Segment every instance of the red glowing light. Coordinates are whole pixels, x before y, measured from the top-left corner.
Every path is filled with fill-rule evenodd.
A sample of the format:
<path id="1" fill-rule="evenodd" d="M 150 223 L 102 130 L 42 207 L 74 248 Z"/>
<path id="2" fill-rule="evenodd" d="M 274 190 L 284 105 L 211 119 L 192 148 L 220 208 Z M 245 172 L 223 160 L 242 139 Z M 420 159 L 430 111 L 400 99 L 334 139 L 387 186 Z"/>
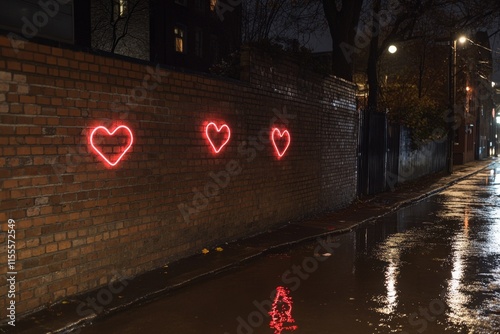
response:
<path id="1" fill-rule="evenodd" d="M 213 122 L 209 122 L 205 128 L 205 134 L 208 141 L 216 154 L 220 152 L 225 145 L 229 142 L 231 133 L 229 126 L 227 124 L 223 124 L 219 127 Z M 225 138 L 219 139 L 221 132 L 224 129 L 223 133 L 225 134 Z M 218 143 L 214 143 L 214 141 L 217 142 Z M 213 128 L 215 131 L 214 133 Z"/>
<path id="2" fill-rule="evenodd" d="M 288 148 L 290 144 L 291 138 L 290 134 L 287 129 L 282 132 L 277 128 L 273 128 L 272 132 L 271 133 L 271 140 L 275 150 L 278 156 L 278 159 L 282 157 L 284 155 Z M 277 142 L 278 140 L 279 146 L 282 147 L 281 151 L 278 146 Z M 277 133 L 279 137 L 276 136 Z"/>
<path id="3" fill-rule="evenodd" d="M 292 325 L 295 323 L 295 319 L 292 316 L 292 306 L 293 302 L 291 296 L 289 296 L 289 289 L 281 286 L 278 286 L 276 290 L 276 296 L 272 305 L 272 308 L 269 314 L 271 317 L 270 328 L 273 328 L 275 334 L 281 334 L 283 330 L 290 331 L 294 331 L 299 327 L 296 325 Z"/>
<path id="4" fill-rule="evenodd" d="M 133 136 L 132 132 L 128 127 L 124 125 L 120 125 L 111 132 L 103 126 L 99 126 L 93 129 L 91 133 L 89 138 L 90 144 L 93 149 L 97 154 L 103 158 L 105 162 L 111 166 L 115 166 L 123 157 L 131 147 L 133 143 Z M 105 131 L 108 136 L 112 136 L 118 131 L 123 129 L 127 134 L 130 139 L 126 146 L 113 163 L 103 153 L 100 148 L 96 147 L 94 140 L 94 137 L 97 131 Z"/>

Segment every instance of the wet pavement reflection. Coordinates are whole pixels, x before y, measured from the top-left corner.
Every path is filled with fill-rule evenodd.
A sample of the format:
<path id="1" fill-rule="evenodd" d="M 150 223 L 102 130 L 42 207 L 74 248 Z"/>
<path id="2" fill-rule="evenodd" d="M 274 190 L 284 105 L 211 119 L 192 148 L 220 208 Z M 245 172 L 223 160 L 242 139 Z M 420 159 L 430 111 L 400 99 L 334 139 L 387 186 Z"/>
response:
<path id="1" fill-rule="evenodd" d="M 176 333 L 183 334 L 216 333 L 220 334 L 289 333 L 500 333 L 500 164 L 495 168 L 484 171 L 449 188 L 444 192 L 347 233 L 324 238 L 264 257 L 211 279 L 183 288 L 150 303 L 130 309 L 102 320 L 87 328 L 82 329 L 81 333 Z"/>

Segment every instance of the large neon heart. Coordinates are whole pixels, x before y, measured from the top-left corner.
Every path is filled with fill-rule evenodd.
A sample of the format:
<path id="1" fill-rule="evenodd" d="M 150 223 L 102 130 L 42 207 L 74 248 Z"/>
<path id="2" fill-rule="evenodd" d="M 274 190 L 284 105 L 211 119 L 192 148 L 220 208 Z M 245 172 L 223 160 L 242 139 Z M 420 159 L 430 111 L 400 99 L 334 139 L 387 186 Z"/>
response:
<path id="1" fill-rule="evenodd" d="M 216 154 L 220 152 L 225 145 L 229 142 L 231 133 L 229 126 L 226 124 L 224 124 L 219 127 L 213 122 L 210 122 L 205 128 L 205 134 L 208 141 Z M 215 130 L 217 134 L 215 137 L 217 137 L 224 128 L 226 133 L 227 131 L 227 136 L 225 139 L 221 140 L 215 140 L 220 138 L 213 138 L 214 136 L 210 134 Z M 217 144 L 214 143 L 214 141 L 217 141 Z"/>
<path id="2" fill-rule="evenodd" d="M 271 140 L 275 150 L 278 156 L 278 158 L 280 158 L 284 155 L 288 148 L 290 144 L 291 139 L 290 134 L 287 129 L 282 132 L 277 128 L 273 128 L 271 136 Z M 278 146 L 277 141 L 279 142 L 279 146 L 282 147 L 281 151 Z"/>
<path id="3" fill-rule="evenodd" d="M 115 166 L 123 157 L 131 147 L 133 143 L 133 135 L 131 130 L 126 126 L 122 125 L 117 127 L 111 132 L 103 126 L 99 126 L 93 129 L 90 135 L 90 143 L 94 151 L 103 158 L 105 162 L 111 166 Z M 96 147 L 95 140 L 94 142 L 94 137 L 97 131 L 101 131 L 101 130 L 106 132 L 108 136 L 112 136 L 120 130 L 124 130 L 127 134 L 130 139 L 128 143 L 116 160 L 112 162 L 106 157 L 99 147 Z"/>

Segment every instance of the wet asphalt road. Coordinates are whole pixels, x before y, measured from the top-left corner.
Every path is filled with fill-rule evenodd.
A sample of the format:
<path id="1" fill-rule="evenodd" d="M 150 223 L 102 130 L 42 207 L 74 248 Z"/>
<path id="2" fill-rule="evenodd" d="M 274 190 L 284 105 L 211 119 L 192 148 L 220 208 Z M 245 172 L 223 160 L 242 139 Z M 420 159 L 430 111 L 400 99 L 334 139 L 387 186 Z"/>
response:
<path id="1" fill-rule="evenodd" d="M 184 288 L 151 303 L 133 308 L 102 320 L 80 331 L 84 334 L 101 333 L 249 334 L 254 333 L 272 334 L 287 333 L 301 334 L 342 333 L 500 333 L 500 163 L 495 168 L 486 170 L 449 188 L 441 193 L 370 224 L 362 226 L 348 233 L 321 239 L 264 257 L 211 279 Z"/>

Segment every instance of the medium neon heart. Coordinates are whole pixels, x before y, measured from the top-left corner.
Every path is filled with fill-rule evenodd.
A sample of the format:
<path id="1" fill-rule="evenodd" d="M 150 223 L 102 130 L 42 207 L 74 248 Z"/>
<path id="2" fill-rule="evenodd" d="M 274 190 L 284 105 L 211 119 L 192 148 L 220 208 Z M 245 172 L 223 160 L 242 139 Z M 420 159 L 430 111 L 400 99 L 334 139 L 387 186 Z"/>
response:
<path id="1" fill-rule="evenodd" d="M 133 143 L 133 135 L 131 130 L 126 126 L 122 125 L 117 127 L 111 132 L 103 126 L 99 126 L 93 129 L 90 136 L 90 143 L 95 152 L 102 157 L 105 161 L 107 163 L 111 166 L 115 166 L 123 157 L 131 147 Z M 110 136 L 112 136 L 118 131 L 120 130 L 123 129 L 127 132 L 130 137 L 130 141 L 123 151 L 116 160 L 112 162 L 103 154 L 99 148 L 95 146 L 94 141 L 94 137 L 97 131 L 102 130 L 106 132 Z"/>
<path id="2" fill-rule="evenodd" d="M 220 152 L 224 146 L 228 143 L 230 139 L 231 133 L 229 126 L 226 124 L 224 124 L 219 127 L 213 122 L 211 122 L 206 126 L 205 131 L 206 137 L 213 149 L 216 154 Z M 222 142 L 218 148 L 216 146 L 211 138 L 209 133 L 211 127 L 215 128 L 215 131 L 219 134 L 222 129 L 226 129 L 227 133 L 227 138 Z"/>
<path id="3" fill-rule="evenodd" d="M 275 150 L 278 156 L 278 159 L 282 157 L 285 153 L 287 150 L 290 144 L 291 138 L 290 134 L 287 129 L 282 132 L 277 128 L 273 128 L 271 136 L 271 140 L 273 144 Z M 280 151 L 276 143 L 275 135 L 278 134 L 279 138 L 279 141 L 285 140 L 282 138 L 285 137 L 286 143 L 285 147 Z"/>

